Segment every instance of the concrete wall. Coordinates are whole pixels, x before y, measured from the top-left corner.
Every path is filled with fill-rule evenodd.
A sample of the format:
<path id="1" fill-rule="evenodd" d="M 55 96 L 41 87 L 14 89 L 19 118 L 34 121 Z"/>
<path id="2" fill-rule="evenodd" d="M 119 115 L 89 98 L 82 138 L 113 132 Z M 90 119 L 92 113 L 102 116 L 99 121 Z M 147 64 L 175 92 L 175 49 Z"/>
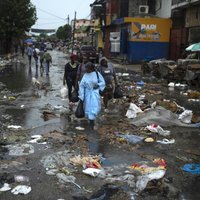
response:
<path id="1" fill-rule="evenodd" d="M 147 5 L 148 1 L 146 0 L 129 0 L 129 17 L 133 17 L 139 15 L 139 6 L 142 5 Z"/>
<path id="2" fill-rule="evenodd" d="M 156 4 L 156 8 L 157 12 L 156 11 L 156 16 L 163 18 L 170 18 L 171 16 L 171 6 L 172 0 L 157 0 Z"/>
<path id="3" fill-rule="evenodd" d="M 187 27 L 200 26 L 200 6 L 193 6 L 195 7 L 191 7 L 186 10 L 186 14 L 185 27 Z"/>
<path id="4" fill-rule="evenodd" d="M 138 13 L 139 10 L 137 1 L 131 0 L 129 0 L 129 16 L 131 17 L 135 17 L 133 16 L 138 15 L 139 11 Z"/>

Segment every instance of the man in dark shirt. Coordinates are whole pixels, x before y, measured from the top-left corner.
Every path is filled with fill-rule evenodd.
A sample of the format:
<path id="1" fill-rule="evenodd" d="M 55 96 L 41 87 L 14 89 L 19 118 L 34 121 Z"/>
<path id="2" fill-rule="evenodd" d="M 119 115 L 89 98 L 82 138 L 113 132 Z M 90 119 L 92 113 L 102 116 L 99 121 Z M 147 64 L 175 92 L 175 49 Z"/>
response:
<path id="1" fill-rule="evenodd" d="M 78 66 L 76 62 L 75 63 L 76 57 L 75 55 L 71 55 L 70 58 L 70 62 L 68 62 L 65 66 L 63 81 L 63 85 L 67 84 L 68 92 L 68 97 L 70 102 L 72 90 L 73 87 L 75 90 L 76 78 Z"/>

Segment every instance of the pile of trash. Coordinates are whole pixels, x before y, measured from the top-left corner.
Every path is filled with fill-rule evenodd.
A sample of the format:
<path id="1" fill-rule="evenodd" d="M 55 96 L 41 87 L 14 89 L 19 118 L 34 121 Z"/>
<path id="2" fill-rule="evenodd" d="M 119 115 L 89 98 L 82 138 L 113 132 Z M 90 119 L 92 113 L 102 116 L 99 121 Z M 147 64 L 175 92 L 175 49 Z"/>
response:
<path id="1" fill-rule="evenodd" d="M 91 186 L 89 190 L 83 185 L 78 185 L 76 182 L 78 173 L 82 173 L 90 177 L 103 179 L 103 184 L 107 183 L 126 184 L 131 187 L 133 191 L 137 192 L 141 192 L 147 187 L 148 183 L 154 180 L 159 180 L 163 178 L 166 172 L 167 165 L 165 160 L 158 158 L 153 160 L 153 166 L 149 166 L 146 164 L 135 163 L 131 165 L 121 164 L 117 166 L 103 166 L 105 158 L 99 155 L 95 156 L 89 155 L 88 156 L 74 155 L 68 151 L 64 151 L 62 152 L 58 152 L 54 154 L 47 156 L 43 157 L 41 161 L 46 170 L 47 175 L 54 175 L 58 178 L 59 182 L 67 184 L 67 183 L 71 183 L 77 187 L 85 192 L 92 192 L 91 189 L 94 190 L 96 189 Z M 115 176 L 117 172 L 118 176 Z"/>
<path id="2" fill-rule="evenodd" d="M 14 63 L 23 63 L 22 60 L 17 58 L 16 55 L 15 55 L 7 54 L 9 55 L 1 56 L 0 57 L 0 69 L 6 66 L 10 66 Z"/>
<path id="3" fill-rule="evenodd" d="M 11 193 L 15 195 L 25 195 L 31 192 L 32 189 L 31 189 L 29 177 L 22 175 L 14 175 L 14 176 L 9 178 L 9 181 L 8 179 L 9 175 L 8 174 L 6 178 L 5 175 L 0 175 L 1 176 L 1 180 L 0 184 L 2 184 L 2 186 L 0 186 L 0 192 L 4 192 L 12 190 L 11 191 Z M 10 183 L 7 183 L 8 182 Z"/>

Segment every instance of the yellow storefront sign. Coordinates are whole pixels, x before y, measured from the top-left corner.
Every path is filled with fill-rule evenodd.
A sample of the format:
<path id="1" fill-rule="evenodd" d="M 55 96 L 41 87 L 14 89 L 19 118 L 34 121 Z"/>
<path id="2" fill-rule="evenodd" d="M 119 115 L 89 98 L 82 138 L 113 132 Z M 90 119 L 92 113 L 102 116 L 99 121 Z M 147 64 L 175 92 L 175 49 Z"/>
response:
<path id="1" fill-rule="evenodd" d="M 129 33 L 129 41 L 155 42 L 169 42 L 170 34 L 170 29 L 172 25 L 172 21 L 170 19 L 158 18 L 137 18 L 125 17 L 124 19 L 124 23 L 130 23 L 128 31 Z"/>

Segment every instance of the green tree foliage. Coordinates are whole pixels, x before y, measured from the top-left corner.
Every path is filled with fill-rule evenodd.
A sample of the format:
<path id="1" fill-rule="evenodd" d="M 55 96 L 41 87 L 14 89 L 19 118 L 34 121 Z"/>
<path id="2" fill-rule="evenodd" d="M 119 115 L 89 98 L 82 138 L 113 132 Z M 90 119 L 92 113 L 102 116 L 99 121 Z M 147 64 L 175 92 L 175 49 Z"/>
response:
<path id="1" fill-rule="evenodd" d="M 11 48 L 11 43 L 12 39 L 17 38 L 19 38 L 24 35 L 24 32 L 28 30 L 35 22 L 37 18 L 36 17 L 36 9 L 30 1 L 31 0 L 0 0 L 0 39 L 5 41 L 6 47 L 6 51 L 9 51 L 9 48 Z"/>
<path id="2" fill-rule="evenodd" d="M 67 24 L 63 26 L 61 26 L 59 27 L 56 33 L 57 38 L 59 39 L 66 40 L 70 40 L 71 38 L 71 26 Z"/>
<path id="3" fill-rule="evenodd" d="M 39 36 L 40 39 L 45 39 L 49 36 L 45 33 L 41 33 Z"/>

